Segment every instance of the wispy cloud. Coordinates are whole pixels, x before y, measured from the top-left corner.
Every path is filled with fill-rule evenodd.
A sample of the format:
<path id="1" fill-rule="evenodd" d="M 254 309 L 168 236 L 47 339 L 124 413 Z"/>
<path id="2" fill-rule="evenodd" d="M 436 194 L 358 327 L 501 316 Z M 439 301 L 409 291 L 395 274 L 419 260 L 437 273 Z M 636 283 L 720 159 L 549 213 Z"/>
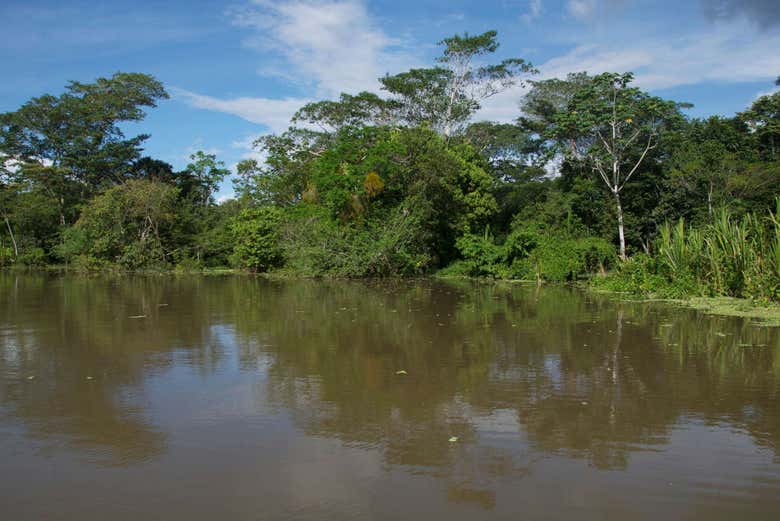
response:
<path id="1" fill-rule="evenodd" d="M 628 45 L 598 44 L 580 46 L 563 55 L 548 61 L 540 67 L 545 76 L 560 77 L 569 72 L 581 70 L 595 73 L 609 71 L 635 71 L 638 84 L 647 89 L 659 89 L 708 82 L 734 83 L 760 81 L 772 78 L 780 68 L 780 34 L 768 35 L 758 40 L 744 23 L 735 22 L 731 24 L 720 24 L 715 28 L 661 41 L 656 39 L 637 40 Z"/>
<path id="2" fill-rule="evenodd" d="M 584 22 L 601 21 L 605 19 L 613 21 L 623 12 L 624 8 L 633 4 L 637 4 L 636 0 L 567 0 L 565 7 L 566 12 L 569 16 Z"/>
<path id="3" fill-rule="evenodd" d="M 343 91 L 354 92 L 375 86 L 377 77 L 383 74 L 398 57 L 388 49 L 400 43 L 379 30 L 362 1 L 352 0 L 325 1 L 295 0 L 280 2 L 258 0 L 231 13 L 234 25 L 251 29 L 251 33 L 245 40 L 245 44 L 262 52 L 273 52 L 283 57 L 293 72 L 297 72 L 302 81 L 311 81 L 322 95 L 333 96 Z"/>
<path id="4" fill-rule="evenodd" d="M 232 114 L 251 122 L 263 125 L 273 132 L 282 132 L 289 126 L 290 118 L 303 105 L 312 100 L 307 98 L 288 98 L 278 99 L 259 97 L 241 97 L 225 99 L 200 94 L 176 87 L 170 89 L 175 97 L 197 108 Z"/>
<path id="5" fill-rule="evenodd" d="M 266 126 L 272 131 L 277 132 L 286 128 L 293 113 L 311 99 L 333 98 L 342 92 L 354 93 L 363 90 L 378 90 L 377 78 L 388 72 L 396 72 L 407 68 L 415 61 L 400 44 L 400 40 L 392 38 L 379 28 L 361 0 L 302 0 L 276 1 L 256 0 L 251 3 L 230 10 L 229 15 L 233 24 L 248 30 L 243 44 L 262 53 L 264 63 L 256 68 L 261 74 L 274 75 L 296 85 L 309 95 L 279 99 L 256 97 L 246 97 L 223 99 L 188 91 L 179 91 L 180 98 L 196 107 L 229 113 Z"/>
<path id="6" fill-rule="evenodd" d="M 231 147 L 235 149 L 242 150 L 240 157 L 240 159 L 250 159 L 255 160 L 261 163 L 264 162 L 267 157 L 267 152 L 261 149 L 257 149 L 254 144 L 257 139 L 257 135 L 247 135 L 242 138 L 234 141 L 231 143 Z"/>
<path id="7" fill-rule="evenodd" d="M 224 99 L 188 91 L 176 91 L 179 98 L 196 107 L 233 114 L 277 132 L 285 129 L 292 114 L 305 103 L 314 99 L 332 98 L 342 91 L 378 90 L 376 78 L 387 72 L 395 72 L 421 63 L 399 41 L 381 30 L 362 0 L 290 0 L 279 2 L 257 0 L 230 12 L 232 22 L 247 31 L 244 37 L 246 45 L 263 53 L 263 72 L 279 70 L 287 81 L 297 84 L 305 94 L 278 99 L 263 97 L 241 97 Z M 659 38 L 657 34 L 636 35 L 627 24 L 608 34 L 587 32 L 580 39 L 582 43 L 540 65 L 541 78 L 562 77 L 571 72 L 634 71 L 639 86 L 652 90 L 710 82 L 726 83 L 763 81 L 774 78 L 780 69 L 780 33 L 768 31 L 756 38 L 753 22 L 739 18 L 702 25 L 685 33 Z M 632 4 L 623 0 L 567 0 L 566 14 L 584 21 L 600 17 L 603 12 L 623 13 Z M 487 100 L 477 117 L 506 121 L 516 118 L 523 90 L 518 87 Z M 529 0 L 521 17 L 526 21 L 542 16 L 544 7 L 541 0 Z M 265 58 L 270 55 L 276 57 L 276 63 Z"/>
<path id="8" fill-rule="evenodd" d="M 644 38 L 634 40 L 629 44 L 597 43 L 577 46 L 565 53 L 539 65 L 540 75 L 535 79 L 562 78 L 571 72 L 586 71 L 593 74 L 604 72 L 635 72 L 637 85 L 649 91 L 689 85 L 711 83 L 742 83 L 774 80 L 780 70 L 780 34 L 765 34 L 759 39 L 750 31 L 749 22 L 738 20 L 731 23 L 723 23 L 679 37 L 663 40 Z M 510 122 L 519 115 L 519 106 L 525 91 L 522 87 L 516 87 L 486 101 L 478 118 Z"/>

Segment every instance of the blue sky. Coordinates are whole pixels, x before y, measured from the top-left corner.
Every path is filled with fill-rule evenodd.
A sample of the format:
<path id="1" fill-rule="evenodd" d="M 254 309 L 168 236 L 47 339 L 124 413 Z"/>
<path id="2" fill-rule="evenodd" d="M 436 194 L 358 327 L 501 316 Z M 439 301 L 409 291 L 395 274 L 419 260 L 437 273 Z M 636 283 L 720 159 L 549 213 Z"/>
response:
<path id="1" fill-rule="evenodd" d="M 635 71 L 640 86 L 662 96 L 695 104 L 690 115 L 732 114 L 743 109 L 760 94 L 772 92 L 774 79 L 780 74 L 780 0 L 484 0 L 480 2 L 456 0 L 249 0 L 230 2 L 199 0 L 84 2 L 4 1 L 0 7 L 0 59 L 4 69 L 0 83 L 0 111 L 13 110 L 32 96 L 60 92 L 68 80 L 90 81 L 117 71 L 146 72 L 163 81 L 172 96 L 127 132 L 151 133 L 145 152 L 183 168 L 189 154 L 199 149 L 214 153 L 230 167 L 244 157 L 259 157 L 250 144 L 260 134 L 284 129 L 291 114 L 306 101 L 336 97 L 341 91 L 377 90 L 377 76 L 431 64 L 439 51 L 434 42 L 457 32 L 479 32 L 496 28 L 501 42 L 498 57 L 523 57 L 541 69 L 541 77 L 562 76 L 571 71 Z M 522 89 L 517 88 L 490 99 L 477 118 L 508 121 L 517 117 Z M 228 182 L 220 192 L 223 197 L 232 193 Z"/>

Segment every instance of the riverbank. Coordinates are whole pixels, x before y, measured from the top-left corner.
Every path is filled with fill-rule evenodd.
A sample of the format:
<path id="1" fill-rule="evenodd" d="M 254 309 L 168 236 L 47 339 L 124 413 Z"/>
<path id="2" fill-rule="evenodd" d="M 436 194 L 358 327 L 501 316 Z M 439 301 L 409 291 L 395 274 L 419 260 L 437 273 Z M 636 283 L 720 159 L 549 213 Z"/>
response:
<path id="1" fill-rule="evenodd" d="M 474 278 L 434 274 L 435 279 L 447 281 L 472 281 L 477 280 L 489 282 L 498 282 L 514 284 L 531 284 L 550 285 L 563 284 L 574 285 L 590 293 L 608 295 L 616 299 L 641 303 L 649 303 L 658 302 L 697 310 L 708 314 L 726 316 L 740 317 L 755 320 L 767 325 L 780 327 L 780 305 L 751 299 L 722 296 L 711 297 L 697 296 L 685 296 L 677 298 L 660 298 L 652 296 L 646 296 L 636 293 L 607 289 L 594 281 L 605 280 L 601 275 L 587 280 L 573 283 L 563 283 L 517 279 L 502 279 Z"/>
<path id="2" fill-rule="evenodd" d="M 573 285 L 585 291 L 610 296 L 618 300 L 645 303 L 659 302 L 698 310 L 707 314 L 740 317 L 756 320 L 763 324 L 780 327 L 780 305 L 757 301 L 750 299 L 721 296 L 715 297 L 694 296 L 678 298 L 660 298 L 639 295 L 634 293 L 606 289 L 597 284 L 592 284 L 593 279 L 576 283 L 564 283 L 518 279 L 495 279 L 491 278 L 442 275 L 434 273 L 429 278 L 446 282 L 455 282 L 471 283 L 476 282 L 487 283 L 558 285 Z M 35 267 L 5 267 L 0 270 L 23 273 L 39 271 L 61 273 L 134 275 L 178 275 L 195 276 L 250 275 L 275 280 L 282 280 L 312 278 L 339 279 L 344 277 L 309 277 L 283 270 L 264 273 L 255 273 L 237 268 L 221 267 L 194 269 L 184 269 L 180 268 L 147 270 L 126 270 L 114 267 L 97 270 L 79 270 L 63 265 L 51 265 Z"/>
<path id="3" fill-rule="evenodd" d="M 697 310 L 707 314 L 725 316 L 740 317 L 754 320 L 764 325 L 780 327 L 780 305 L 755 301 L 750 299 L 721 296 L 713 297 L 694 296 L 682 298 L 661 298 L 643 297 L 628 293 L 607 290 L 589 285 L 582 285 L 587 291 L 612 296 L 617 299 L 633 302 L 646 303 L 658 302 Z"/>

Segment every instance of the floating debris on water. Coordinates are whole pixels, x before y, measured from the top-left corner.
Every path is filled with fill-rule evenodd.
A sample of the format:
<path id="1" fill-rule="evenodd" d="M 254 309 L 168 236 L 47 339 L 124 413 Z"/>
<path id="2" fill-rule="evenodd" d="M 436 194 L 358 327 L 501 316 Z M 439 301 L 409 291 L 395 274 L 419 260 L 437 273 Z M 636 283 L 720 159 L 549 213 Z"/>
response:
<path id="1" fill-rule="evenodd" d="M 404 375 L 408 374 L 407 371 L 402 369 L 395 372 L 396 375 Z"/>
<path id="2" fill-rule="evenodd" d="M 448 441 L 451 443 L 455 443 L 455 442 L 459 441 L 459 438 L 456 436 L 451 436 Z"/>
<path id="3" fill-rule="evenodd" d="M 146 315 L 137 315 L 135 316 L 130 316 L 127 318 L 134 319 L 139 319 L 146 318 Z"/>

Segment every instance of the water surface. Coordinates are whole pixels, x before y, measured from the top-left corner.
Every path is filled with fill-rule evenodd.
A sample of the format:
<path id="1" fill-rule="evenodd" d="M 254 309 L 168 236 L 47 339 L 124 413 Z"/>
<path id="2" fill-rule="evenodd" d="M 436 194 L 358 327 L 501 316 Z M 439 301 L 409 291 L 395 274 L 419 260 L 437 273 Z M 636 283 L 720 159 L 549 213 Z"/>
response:
<path id="1" fill-rule="evenodd" d="M 421 281 L 362 282 L 272 281 L 249 277 L 95 277 L 0 273 L 0 518 L 11 520 L 205 520 L 486 519 L 613 520 L 637 519 L 780 520 L 780 331 L 744 319 L 717 317 L 663 305 L 622 302 L 565 288 Z"/>

